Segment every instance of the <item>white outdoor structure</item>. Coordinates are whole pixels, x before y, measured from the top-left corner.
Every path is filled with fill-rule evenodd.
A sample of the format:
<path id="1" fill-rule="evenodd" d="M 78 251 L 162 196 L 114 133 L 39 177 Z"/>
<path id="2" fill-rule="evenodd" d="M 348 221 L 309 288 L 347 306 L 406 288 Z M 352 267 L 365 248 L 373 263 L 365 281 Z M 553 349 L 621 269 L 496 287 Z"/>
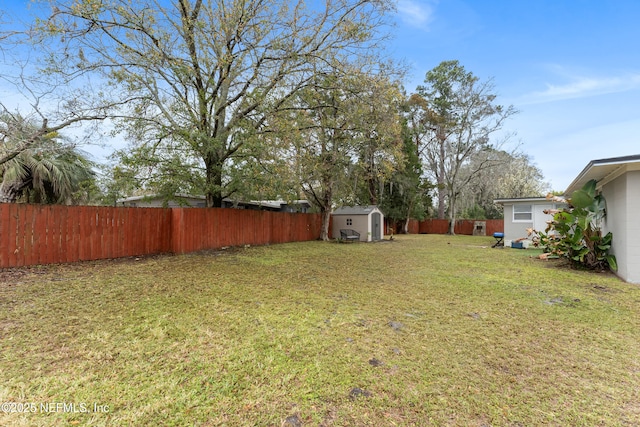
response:
<path id="1" fill-rule="evenodd" d="M 340 229 L 347 229 L 354 230 L 360 233 L 360 241 L 371 241 L 382 240 L 384 237 L 383 227 L 384 223 L 384 217 L 381 211 L 375 206 L 356 206 L 352 207 L 344 207 L 336 209 L 332 214 L 332 238 L 340 239 Z"/>
<path id="2" fill-rule="evenodd" d="M 597 180 L 597 190 L 601 192 L 606 201 L 606 216 L 603 227 L 603 233 L 612 232 L 613 238 L 611 251 L 616 257 L 618 268 L 617 275 L 629 283 L 640 284 L 640 155 L 629 156 L 594 160 L 589 163 L 567 188 L 565 193 L 568 197 L 575 191 L 582 188 L 584 184 L 593 179 Z"/>
<path id="3" fill-rule="evenodd" d="M 573 181 L 565 191 L 565 196 L 570 197 L 573 192 L 580 189 L 588 182 L 593 179 L 597 181 L 596 188 L 606 200 L 606 215 L 603 225 L 603 235 L 611 231 L 613 235 L 611 253 L 616 256 L 618 267 L 616 274 L 626 282 L 640 284 L 640 154 L 630 156 L 592 160 Z M 504 205 L 504 222 L 505 244 L 511 240 L 526 237 L 526 229 L 530 227 L 539 230 L 544 230 L 551 217 L 541 212 L 546 209 L 563 207 L 543 198 L 523 198 L 521 199 L 497 199 L 493 202 Z"/>
<path id="4" fill-rule="evenodd" d="M 552 220 L 552 215 L 543 213 L 546 210 L 557 209 L 563 206 L 543 197 L 532 197 L 530 198 L 504 198 L 494 200 L 494 203 L 503 205 L 504 209 L 504 235 L 505 245 L 508 246 L 511 241 L 528 237 L 527 229 L 531 228 L 537 231 L 545 231 L 547 227 L 547 221 Z"/>

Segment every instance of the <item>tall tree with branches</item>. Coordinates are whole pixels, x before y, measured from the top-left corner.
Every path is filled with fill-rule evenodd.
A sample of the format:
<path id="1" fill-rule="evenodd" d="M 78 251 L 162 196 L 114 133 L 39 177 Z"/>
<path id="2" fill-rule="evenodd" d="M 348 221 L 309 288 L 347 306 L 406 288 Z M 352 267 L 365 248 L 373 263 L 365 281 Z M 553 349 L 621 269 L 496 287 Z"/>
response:
<path id="1" fill-rule="evenodd" d="M 314 84 L 300 91 L 288 101 L 272 124 L 271 141 L 268 146 L 278 148 L 263 155 L 260 163 L 272 176 L 277 175 L 280 181 L 288 184 L 289 188 L 300 188 L 303 194 L 318 210 L 322 215 L 323 222 L 321 238 L 325 240 L 329 238 L 329 221 L 332 210 L 339 203 L 371 202 L 371 197 L 379 197 L 378 186 L 386 177 L 390 178 L 402 153 L 396 103 L 399 98 L 398 87 L 383 73 L 368 73 L 359 67 L 346 73 L 318 74 L 314 80 Z M 357 199 L 362 188 L 363 200 Z"/>
<path id="2" fill-rule="evenodd" d="M 449 233 L 454 234 L 455 221 L 457 213 L 457 201 L 463 191 L 480 171 L 497 166 L 493 156 L 480 156 L 484 151 L 497 149 L 506 141 L 495 140 L 495 136 L 502 128 L 505 121 L 516 112 L 513 106 L 505 107 L 496 103 L 492 80 L 482 82 L 457 61 L 444 61 L 426 74 L 424 85 L 417 88 L 416 104 L 424 109 L 422 115 L 418 123 L 419 147 L 426 171 L 432 175 L 438 190 L 439 212 L 443 214 L 445 199 L 449 222 Z"/>
<path id="3" fill-rule="evenodd" d="M 385 191 L 381 193 L 380 206 L 386 217 L 395 225 L 400 224 L 402 229 L 398 230 L 405 234 L 409 232 L 409 219 L 421 220 L 425 218 L 432 201 L 430 194 L 433 187 L 423 176 L 422 166 L 413 137 L 405 120 L 402 127 L 403 155 L 392 176 L 384 184 Z"/>
<path id="4" fill-rule="evenodd" d="M 53 15 L 39 27 L 45 32 L 57 38 L 64 37 L 64 49 L 52 56 L 51 69 L 59 73 L 100 72 L 112 85 L 109 94 L 127 103 L 118 113 L 121 125 L 135 145 L 147 147 L 139 152 L 153 155 L 166 144 L 178 145 L 188 157 L 198 157 L 204 172 L 204 191 L 208 206 L 219 206 L 235 189 L 228 170 L 236 158 L 244 156 L 256 134 L 264 132 L 270 117 L 300 90 L 310 85 L 318 72 L 328 68 L 340 68 L 344 62 L 373 48 L 379 37 L 378 30 L 384 22 L 384 13 L 391 7 L 387 0 L 329 0 L 309 5 L 302 1 L 284 2 L 266 0 L 142 0 L 135 2 L 127 0 L 50 0 Z"/>

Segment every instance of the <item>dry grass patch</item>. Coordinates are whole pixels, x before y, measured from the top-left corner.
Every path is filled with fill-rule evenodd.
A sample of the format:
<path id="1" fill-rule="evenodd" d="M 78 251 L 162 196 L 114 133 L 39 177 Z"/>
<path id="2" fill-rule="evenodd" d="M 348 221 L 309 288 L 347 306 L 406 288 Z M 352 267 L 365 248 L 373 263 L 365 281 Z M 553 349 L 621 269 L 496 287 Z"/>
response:
<path id="1" fill-rule="evenodd" d="M 35 403 L 35 414 L 0 413 L 0 425 L 274 425 L 372 426 L 399 425 L 531 426 L 536 425 L 639 425 L 640 289 L 611 276 L 558 268 L 527 256 L 527 251 L 489 248 L 492 238 L 430 236 L 399 236 L 391 243 L 341 245 L 313 242 L 252 248 L 231 254 L 205 254 L 59 266 L 5 272 L 0 283 L 0 402 Z M 76 406 L 46 406 L 57 402 Z"/>

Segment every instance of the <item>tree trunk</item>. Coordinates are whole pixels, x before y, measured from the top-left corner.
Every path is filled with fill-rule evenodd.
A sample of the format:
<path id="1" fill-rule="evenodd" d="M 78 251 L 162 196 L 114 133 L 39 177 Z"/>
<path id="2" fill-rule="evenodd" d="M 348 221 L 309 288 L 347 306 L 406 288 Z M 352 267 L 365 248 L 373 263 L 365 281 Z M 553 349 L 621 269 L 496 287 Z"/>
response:
<path id="1" fill-rule="evenodd" d="M 438 164 L 438 174 L 437 178 L 438 192 L 438 219 L 445 219 L 445 206 L 446 196 L 445 191 L 446 187 L 445 182 L 445 158 L 446 160 L 445 144 L 446 138 L 443 134 L 443 130 L 439 128 L 438 132 L 439 152 L 440 160 Z"/>
<path id="2" fill-rule="evenodd" d="M 15 198 L 12 198 L 11 195 L 8 194 L 3 191 L 0 191 L 0 203 L 13 203 L 15 202 Z"/>
<path id="3" fill-rule="evenodd" d="M 320 208 L 322 217 L 322 223 L 320 239 L 324 241 L 330 240 L 329 229 L 331 215 L 333 195 L 333 183 L 331 178 L 328 174 L 323 177 L 323 187 L 321 204 Z"/>
<path id="4" fill-rule="evenodd" d="M 329 230 L 331 215 L 331 211 L 330 207 L 329 209 L 322 208 L 321 211 L 322 222 L 320 235 L 320 239 L 324 241 L 330 241 Z"/>
<path id="5" fill-rule="evenodd" d="M 14 182 L 10 183 L 5 183 L 0 184 L 0 203 L 16 203 L 19 197 L 22 190 L 25 186 L 24 184 Z"/>
<path id="6" fill-rule="evenodd" d="M 376 194 L 376 182 L 373 178 L 369 177 L 368 179 L 368 183 L 370 198 L 369 203 L 370 201 L 370 205 L 376 205 L 378 204 L 378 200 Z"/>
<path id="7" fill-rule="evenodd" d="M 405 234 L 409 234 L 408 227 L 409 229 L 409 222 L 411 218 L 412 213 L 415 202 L 415 196 L 416 198 L 415 194 L 414 196 L 410 201 L 408 205 L 407 213 L 406 218 L 403 225 L 403 233 Z"/>
<path id="8" fill-rule="evenodd" d="M 376 186 L 377 182 L 374 177 L 375 175 L 373 164 L 373 158 L 368 161 L 370 162 L 367 168 L 366 175 L 366 179 L 369 195 L 369 205 L 378 205 L 377 190 Z"/>
<path id="9" fill-rule="evenodd" d="M 456 212 L 455 211 L 456 200 L 456 196 L 451 194 L 449 196 L 449 229 L 447 233 L 449 235 L 455 235 Z"/>
<path id="10" fill-rule="evenodd" d="M 445 219 L 445 206 L 446 196 L 444 192 L 444 190 L 439 188 L 438 191 L 438 219 Z M 440 185 L 437 186 L 440 187 Z"/>
<path id="11" fill-rule="evenodd" d="M 206 189 L 205 193 L 206 199 L 206 207 L 222 207 L 223 203 L 222 188 L 222 165 L 216 158 L 208 158 L 205 163 L 206 165 L 206 182 L 205 180 Z"/>

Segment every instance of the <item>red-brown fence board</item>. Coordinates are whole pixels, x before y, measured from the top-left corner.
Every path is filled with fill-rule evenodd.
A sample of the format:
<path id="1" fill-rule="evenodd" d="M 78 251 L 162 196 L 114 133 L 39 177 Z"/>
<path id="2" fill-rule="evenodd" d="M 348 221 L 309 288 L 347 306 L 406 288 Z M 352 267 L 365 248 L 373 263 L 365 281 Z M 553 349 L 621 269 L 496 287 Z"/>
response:
<path id="1" fill-rule="evenodd" d="M 419 232 L 419 221 L 412 219 L 410 219 L 408 225 L 408 233 L 411 234 L 418 234 Z"/>
<path id="2" fill-rule="evenodd" d="M 502 219 L 494 219 L 490 220 L 486 220 L 486 235 L 489 236 L 493 236 L 494 233 L 499 232 L 504 232 L 504 220 Z"/>
<path id="3" fill-rule="evenodd" d="M 101 257 L 101 243 L 102 231 L 100 225 L 100 220 L 99 215 L 96 208 L 89 208 L 90 222 L 89 221 L 90 235 L 90 255 L 91 259 L 97 259 Z"/>
<path id="4" fill-rule="evenodd" d="M 26 265 L 31 262 L 34 255 L 38 255 L 33 253 L 33 245 L 32 241 L 33 235 L 33 223 L 31 218 L 33 218 L 33 206 L 28 206 L 24 215 L 20 220 L 20 233 L 22 234 L 19 238 L 19 244 L 20 248 L 19 253 L 20 262 L 22 265 Z"/>
<path id="5" fill-rule="evenodd" d="M 101 236 L 101 246 L 104 254 L 106 258 L 113 258 L 114 256 L 112 241 L 111 235 L 112 235 L 111 231 L 112 227 L 111 223 L 112 217 L 112 210 L 103 210 L 101 220 L 101 225 L 103 229 L 103 232 Z"/>
<path id="6" fill-rule="evenodd" d="M 52 224 L 50 233 L 53 256 L 52 254 L 53 263 L 59 263 L 64 261 L 64 251 L 63 242 L 65 238 L 66 230 L 66 223 L 65 216 L 58 210 L 53 208 L 57 206 L 47 206 L 48 210 L 47 217 L 58 217 L 56 221 Z M 33 218 L 34 224 L 37 220 L 38 214 L 35 214 Z M 34 234 L 36 229 L 34 226 Z"/>
<path id="7" fill-rule="evenodd" d="M 10 205 L 2 205 L 6 208 L 7 222 L 6 237 L 4 238 L 6 245 L 7 251 L 7 266 L 18 266 L 17 249 L 17 245 L 16 243 L 18 234 L 17 226 L 18 222 L 17 213 L 18 206 L 12 204 Z"/>
<path id="8" fill-rule="evenodd" d="M 13 244 L 15 261 L 16 265 L 20 266 L 24 265 L 24 250 L 23 246 L 24 240 L 24 227 L 20 220 L 20 214 L 18 210 L 14 209 L 12 213 L 12 221 L 11 226 L 12 230 L 15 229 L 15 236 Z"/>
<path id="9" fill-rule="evenodd" d="M 474 229 L 474 221 L 464 220 L 457 220 L 455 226 L 455 231 L 457 234 L 464 235 L 473 235 Z"/>
<path id="10" fill-rule="evenodd" d="M 123 256 L 131 256 L 135 254 L 143 254 L 141 247 L 141 238 L 144 232 L 138 226 L 134 208 L 126 208 L 126 213 L 123 225 L 125 233 L 126 250 L 123 254 Z"/>
<path id="11" fill-rule="evenodd" d="M 57 217 L 57 221 L 55 223 L 53 234 L 54 238 L 55 256 L 53 262 L 58 263 L 66 261 L 66 249 L 67 227 L 67 216 L 63 210 L 57 209 L 60 206 L 49 206 L 50 210 L 50 216 Z"/>
<path id="12" fill-rule="evenodd" d="M 62 230 L 64 222 L 64 216 L 59 213 L 56 206 L 40 206 L 40 208 L 47 211 L 47 222 L 52 222 L 48 220 L 51 217 L 58 217 L 56 221 L 51 224 L 51 228 L 48 233 L 50 246 L 51 249 L 47 251 L 52 253 L 52 263 L 58 263 L 62 261 L 62 252 L 61 241 L 63 237 Z M 36 223 L 39 214 L 34 214 L 32 219 L 34 224 Z M 34 239 L 36 236 L 37 230 L 34 226 Z M 38 264 L 38 261 L 34 262 Z M 35 245 L 35 238 L 34 243 Z"/>
<path id="13" fill-rule="evenodd" d="M 420 221 L 419 228 L 419 233 L 424 234 L 446 234 L 448 230 L 448 226 L 449 224 L 448 220 L 432 219 Z"/>
<path id="14" fill-rule="evenodd" d="M 80 252 L 79 252 L 81 236 L 80 235 L 80 225 L 76 219 L 74 215 L 71 215 L 71 211 L 67 211 L 67 232 L 69 233 L 67 247 L 68 252 L 66 258 L 65 256 L 67 262 L 72 262 L 80 259 Z"/>
<path id="15" fill-rule="evenodd" d="M 86 243 L 88 240 L 86 237 L 88 231 L 86 223 L 86 212 L 80 207 L 77 212 L 73 212 L 77 215 L 73 220 L 78 221 L 78 228 L 79 230 L 77 242 L 76 241 L 77 246 L 78 260 L 87 260 L 88 256 L 86 248 Z"/>
<path id="16" fill-rule="evenodd" d="M 78 206 L 48 206 L 17 204 L 0 204 L 0 268 L 15 267 L 29 265 L 80 261 L 166 253 L 183 253 L 241 245 L 260 245 L 293 241 L 315 240 L 320 236 L 321 218 L 319 214 L 300 214 L 247 210 L 212 208 L 134 208 Z"/>
<path id="17" fill-rule="evenodd" d="M 131 256 L 137 252 L 139 252 L 139 241 L 137 237 L 140 235 L 140 230 L 136 230 L 135 220 L 132 208 L 124 208 L 122 215 L 120 227 L 122 231 L 123 246 L 121 249 L 122 256 Z"/>
<path id="18" fill-rule="evenodd" d="M 91 207 L 85 207 L 87 225 L 86 223 L 87 231 L 85 238 L 87 251 L 89 260 L 95 259 L 99 259 L 98 244 L 97 237 L 98 239 L 97 220 L 95 208 Z"/>
<path id="19" fill-rule="evenodd" d="M 4 265 L 8 264 L 8 253 L 9 248 L 8 237 L 10 233 L 8 232 L 9 218 L 9 211 L 6 204 L 0 204 L 0 265 Z"/>
<path id="20" fill-rule="evenodd" d="M 426 220 L 420 221 L 418 229 L 420 234 L 447 234 L 449 227 L 449 221 L 445 219 L 430 219 Z M 466 235 L 472 235 L 476 220 L 457 220 L 454 228 L 455 234 Z M 503 232 L 504 228 L 504 220 L 500 219 L 493 219 L 489 220 L 478 220 L 484 222 L 485 222 L 485 236 L 492 236 L 494 232 Z"/>
<path id="21" fill-rule="evenodd" d="M 24 243 L 25 265 L 53 263 L 58 261 L 56 244 L 59 240 L 57 236 L 55 224 L 52 224 L 50 220 L 54 215 L 51 211 L 51 206 L 30 206 L 32 209 L 26 208 L 21 215 L 21 221 L 30 224 L 27 238 Z"/>

